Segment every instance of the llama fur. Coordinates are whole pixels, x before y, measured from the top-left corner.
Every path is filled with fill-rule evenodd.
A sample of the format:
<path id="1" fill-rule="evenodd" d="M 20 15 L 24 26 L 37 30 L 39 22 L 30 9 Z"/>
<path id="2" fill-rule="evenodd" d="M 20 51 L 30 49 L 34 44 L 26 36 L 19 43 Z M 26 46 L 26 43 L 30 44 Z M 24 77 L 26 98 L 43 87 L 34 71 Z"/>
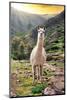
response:
<path id="1" fill-rule="evenodd" d="M 43 70 L 42 72 L 43 68 L 43 65 L 46 61 L 46 54 L 44 46 L 43 48 L 44 40 L 44 35 L 45 31 L 44 28 L 39 27 L 38 30 L 37 44 L 36 45 L 33 49 L 30 56 L 30 62 L 32 66 L 33 79 L 33 83 L 37 77 L 37 80 L 42 80 L 42 74 Z"/>

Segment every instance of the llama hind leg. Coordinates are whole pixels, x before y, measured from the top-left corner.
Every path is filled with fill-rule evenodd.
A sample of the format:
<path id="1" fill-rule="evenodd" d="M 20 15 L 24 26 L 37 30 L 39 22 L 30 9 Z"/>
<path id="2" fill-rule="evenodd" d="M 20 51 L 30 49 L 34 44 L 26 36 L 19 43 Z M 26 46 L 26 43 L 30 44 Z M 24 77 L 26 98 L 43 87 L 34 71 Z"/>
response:
<path id="1" fill-rule="evenodd" d="M 40 64 L 40 80 L 42 83 L 42 66 Z"/>

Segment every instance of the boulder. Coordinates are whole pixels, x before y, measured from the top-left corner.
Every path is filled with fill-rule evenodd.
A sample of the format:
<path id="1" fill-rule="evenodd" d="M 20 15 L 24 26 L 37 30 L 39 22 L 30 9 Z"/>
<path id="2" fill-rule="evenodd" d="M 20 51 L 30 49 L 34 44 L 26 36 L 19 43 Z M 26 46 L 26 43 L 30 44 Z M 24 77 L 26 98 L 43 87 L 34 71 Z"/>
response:
<path id="1" fill-rule="evenodd" d="M 56 93 L 54 89 L 53 89 L 49 86 L 45 88 L 43 92 L 44 95 L 55 95 Z"/>

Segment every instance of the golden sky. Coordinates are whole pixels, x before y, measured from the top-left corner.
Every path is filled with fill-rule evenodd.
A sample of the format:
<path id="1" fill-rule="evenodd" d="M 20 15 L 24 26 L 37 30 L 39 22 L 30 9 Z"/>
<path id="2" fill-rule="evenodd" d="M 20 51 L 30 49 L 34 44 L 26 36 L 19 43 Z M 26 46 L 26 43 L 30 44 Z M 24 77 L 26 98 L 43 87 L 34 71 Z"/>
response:
<path id="1" fill-rule="evenodd" d="M 55 5 L 41 4 L 29 4 L 15 3 L 11 3 L 11 7 L 13 7 L 18 10 L 21 11 L 22 11 L 34 14 L 57 14 L 63 11 L 64 10 L 64 6 Z"/>

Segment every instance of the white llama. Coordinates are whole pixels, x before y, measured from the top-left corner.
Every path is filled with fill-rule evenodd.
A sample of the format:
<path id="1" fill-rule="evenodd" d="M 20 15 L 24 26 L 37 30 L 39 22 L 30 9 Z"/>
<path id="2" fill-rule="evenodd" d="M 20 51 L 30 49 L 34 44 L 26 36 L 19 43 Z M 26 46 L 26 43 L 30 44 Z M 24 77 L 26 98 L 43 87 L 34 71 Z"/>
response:
<path id="1" fill-rule="evenodd" d="M 30 61 L 32 66 L 33 80 L 34 83 L 35 79 L 36 77 L 37 79 L 38 80 L 42 81 L 42 73 L 43 65 L 46 61 L 46 54 L 45 50 L 43 46 L 44 42 L 44 35 L 45 31 L 43 27 L 39 27 L 38 30 L 38 34 L 37 43 L 35 47 L 32 51 L 30 57 Z"/>

